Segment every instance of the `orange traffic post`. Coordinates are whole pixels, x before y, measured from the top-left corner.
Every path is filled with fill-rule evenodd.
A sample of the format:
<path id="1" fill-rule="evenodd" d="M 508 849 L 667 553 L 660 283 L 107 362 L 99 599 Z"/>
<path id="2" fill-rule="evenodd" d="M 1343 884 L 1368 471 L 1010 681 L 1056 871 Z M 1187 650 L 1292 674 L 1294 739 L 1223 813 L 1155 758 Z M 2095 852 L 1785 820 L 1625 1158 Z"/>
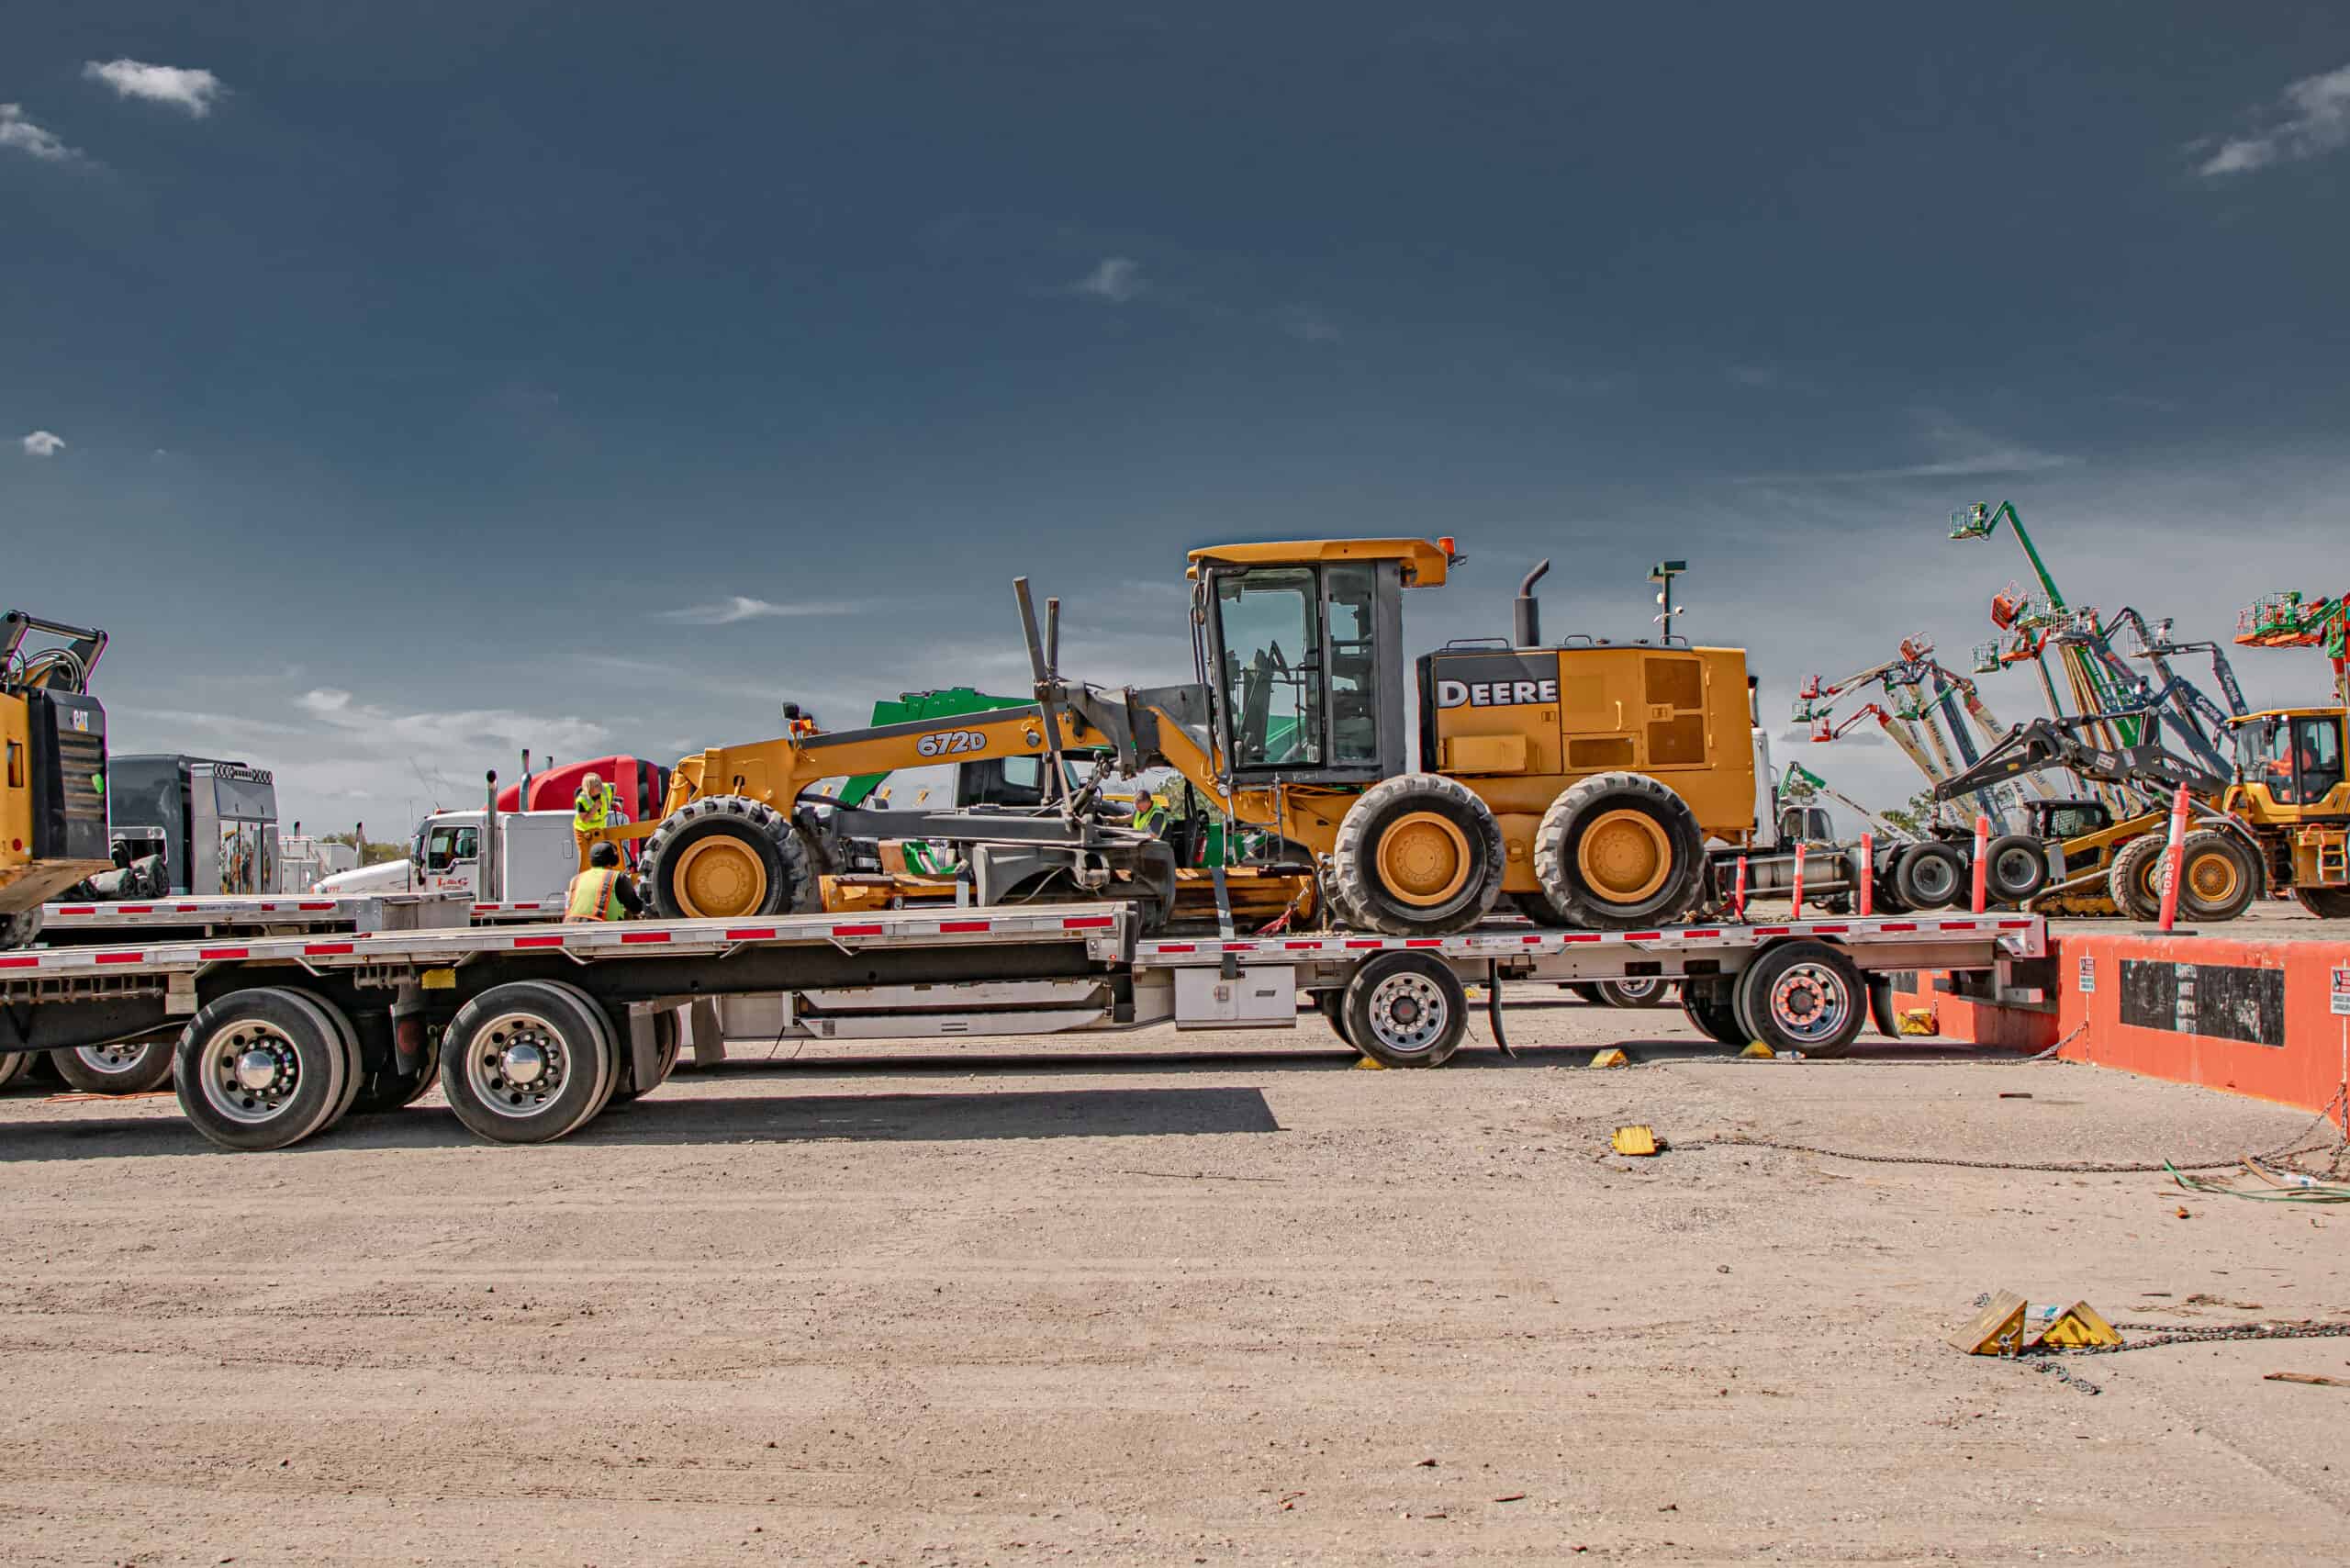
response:
<path id="1" fill-rule="evenodd" d="M 1872 834 L 1863 833 L 1861 839 L 1858 881 L 1857 909 L 1862 917 L 1870 917 L 1874 913 L 1874 838 Z"/>
<path id="2" fill-rule="evenodd" d="M 1987 901 L 1987 850 L 1989 839 L 1989 820 L 1986 813 L 1978 812 L 1975 823 L 1972 887 L 1972 911 L 1978 915 L 1986 912 Z"/>
<path id="3" fill-rule="evenodd" d="M 2188 816 L 2188 791 L 2182 783 L 2176 791 L 2169 823 L 2166 847 L 2163 862 L 2163 879 L 2159 924 L 2162 931 L 2167 933 L 2175 929 L 2180 878 L 2183 863 L 2183 845 Z"/>
<path id="4" fill-rule="evenodd" d="M 1791 917 L 1800 918 L 1803 897 L 1803 890 L 1806 846 L 1798 841 L 1794 853 L 1793 879 L 1791 896 Z"/>
<path id="5" fill-rule="evenodd" d="M 1748 858 L 1741 855 L 1737 862 L 1734 895 L 1734 917 L 1742 922 L 1746 917 L 1748 874 Z"/>

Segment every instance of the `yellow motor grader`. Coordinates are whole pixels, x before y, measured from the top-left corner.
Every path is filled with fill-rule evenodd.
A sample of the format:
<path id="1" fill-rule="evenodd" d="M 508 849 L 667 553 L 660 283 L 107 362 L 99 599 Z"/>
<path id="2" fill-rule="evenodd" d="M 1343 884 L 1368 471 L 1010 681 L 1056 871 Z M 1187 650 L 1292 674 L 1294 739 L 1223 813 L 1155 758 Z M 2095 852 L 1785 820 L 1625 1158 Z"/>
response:
<path id="1" fill-rule="evenodd" d="M 1472 926 L 1505 895 L 1542 923 L 1619 929 L 1668 923 L 1714 898 L 1707 840 L 1741 846 L 1755 834 L 1757 795 L 1744 652 L 1671 644 L 1541 643 L 1533 588 L 1547 562 L 1521 584 L 1512 636 L 1455 642 L 1404 665 L 1404 592 L 1442 585 L 1460 559 L 1450 540 L 1349 539 L 1226 545 L 1192 552 L 1187 571 L 1194 681 L 1160 688 L 1107 689 L 1065 679 L 1058 668 L 1058 614 L 1040 631 L 1025 578 L 1015 583 L 1036 699 L 1022 707 L 713 748 L 678 762 L 659 819 L 607 829 L 601 837 L 643 838 L 643 879 L 663 915 L 730 917 L 811 907 L 835 846 L 849 838 L 917 838 L 965 847 L 978 903 L 1090 894 L 1136 900 L 1161 921 L 1172 905 L 1176 858 L 1163 838 L 1110 819 L 1098 794 L 1106 778 L 1171 767 L 1225 819 L 1263 830 L 1273 863 L 1316 877 L 1327 905 L 1345 924 L 1410 936 Z M 834 808 L 812 789 L 826 778 L 1001 756 L 1045 756 L 1050 779 L 1077 754 L 1101 757 L 1093 780 L 1034 809 L 890 812 Z M 1417 736 L 1406 734 L 1406 678 L 1417 683 Z"/>

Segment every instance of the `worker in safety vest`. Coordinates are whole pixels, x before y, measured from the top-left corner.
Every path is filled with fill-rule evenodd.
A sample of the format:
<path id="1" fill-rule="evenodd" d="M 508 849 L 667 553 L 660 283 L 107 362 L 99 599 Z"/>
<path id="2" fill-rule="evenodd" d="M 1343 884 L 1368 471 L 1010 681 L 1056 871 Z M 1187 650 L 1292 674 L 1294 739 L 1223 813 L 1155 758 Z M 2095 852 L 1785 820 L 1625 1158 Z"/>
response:
<path id="1" fill-rule="evenodd" d="M 621 868 L 619 849 L 608 841 L 598 841 L 589 851 L 590 868 L 575 875 L 566 890 L 565 922 L 616 921 L 644 913 L 646 904 L 632 878 Z"/>
<path id="2" fill-rule="evenodd" d="M 600 832 L 610 820 L 613 803 L 611 795 L 600 775 L 590 771 L 584 778 L 575 798 L 575 831 L 584 834 Z"/>

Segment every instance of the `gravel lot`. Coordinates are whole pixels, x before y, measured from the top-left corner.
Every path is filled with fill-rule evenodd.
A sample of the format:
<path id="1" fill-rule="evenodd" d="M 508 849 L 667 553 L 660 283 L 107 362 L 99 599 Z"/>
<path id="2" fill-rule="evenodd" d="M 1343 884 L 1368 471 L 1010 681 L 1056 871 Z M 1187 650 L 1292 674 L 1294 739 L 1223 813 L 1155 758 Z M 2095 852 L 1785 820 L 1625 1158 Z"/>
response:
<path id="1" fill-rule="evenodd" d="M 2350 1390 L 2263 1381 L 2274 1370 L 2350 1377 L 2350 1338 L 2169 1347 L 2065 1363 L 2100 1393 L 1943 1344 L 1981 1291 L 2090 1301 L 2117 1320 L 2198 1323 L 2350 1316 L 2350 1214 L 2189 1196 L 2158 1174 L 2072 1175 L 1884 1164 L 1718 1146 L 1635 1162 L 1605 1152 L 1610 1128 L 1637 1120 L 1685 1146 L 1732 1133 L 1856 1151 L 2017 1161 L 2210 1159 L 2277 1146 L 2311 1123 L 2305 1113 L 2090 1069 L 1877 1040 L 1843 1063 L 1740 1063 L 1701 1050 L 1678 1013 L 1588 1009 L 1529 989 L 1513 1015 L 1514 1064 L 1482 1042 L 1440 1072 L 1354 1071 L 1326 1032 L 1130 1036 L 1110 1047 L 966 1041 L 950 1053 L 837 1048 L 687 1076 L 558 1146 L 499 1149 L 475 1144 L 434 1099 L 278 1155 L 218 1155 L 178 1122 L 172 1103 L 0 1098 L 0 1193 L 16 1220 L 0 1249 L 7 1561 L 19 1563 L 1381 1562 L 1684 1561 L 2341 1562 L 2350 1551 Z M 1591 1071 L 1588 1052 L 1621 1040 L 1642 1065 Z"/>

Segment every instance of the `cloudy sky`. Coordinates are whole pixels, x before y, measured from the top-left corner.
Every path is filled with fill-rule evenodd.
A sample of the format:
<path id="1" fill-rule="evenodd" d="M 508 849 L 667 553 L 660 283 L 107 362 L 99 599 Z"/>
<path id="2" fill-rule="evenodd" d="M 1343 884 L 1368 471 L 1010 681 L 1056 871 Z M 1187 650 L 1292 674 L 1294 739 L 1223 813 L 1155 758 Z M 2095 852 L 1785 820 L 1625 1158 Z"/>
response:
<path id="1" fill-rule="evenodd" d="M 2350 511 L 2350 10 L 2337 4 L 1973 6 L 1962 17 L 1886 6 L 781 6 L 680 11 L 637 6 L 12 4 L 0 73 L 0 508 L 9 604 L 106 625 L 115 747 L 225 753 L 277 769 L 286 817 L 390 825 L 516 754 L 681 750 L 771 734 L 786 696 L 839 726 L 903 688 L 1020 679 L 1013 574 L 1069 601 L 1065 665 L 1100 680 L 1181 677 L 1181 552 L 1212 541 L 1365 532 L 1457 535 L 1470 565 L 1410 607 L 1414 646 L 1503 630 L 1516 577 L 1548 554 L 1547 628 L 1641 634 L 1653 559 L 1688 557 L 1686 631 L 1751 648 L 1776 728 L 1801 678 L 1867 665 L 1922 632 L 1963 665 L 1990 595 L 2024 567 L 2011 542 L 1948 543 L 1953 507 L 2013 499 L 2075 601 L 2138 606 L 2223 634 L 2240 600 L 2274 587 L 2337 591 Z M 1899 799 L 1916 781 L 1883 744 L 1807 749 L 1805 761 L 1867 797 Z M 2245 652 L 2255 697 L 2316 696 L 2316 655 Z M 2020 718 L 2036 699 L 2017 675 L 1987 683 L 1993 707 Z"/>

